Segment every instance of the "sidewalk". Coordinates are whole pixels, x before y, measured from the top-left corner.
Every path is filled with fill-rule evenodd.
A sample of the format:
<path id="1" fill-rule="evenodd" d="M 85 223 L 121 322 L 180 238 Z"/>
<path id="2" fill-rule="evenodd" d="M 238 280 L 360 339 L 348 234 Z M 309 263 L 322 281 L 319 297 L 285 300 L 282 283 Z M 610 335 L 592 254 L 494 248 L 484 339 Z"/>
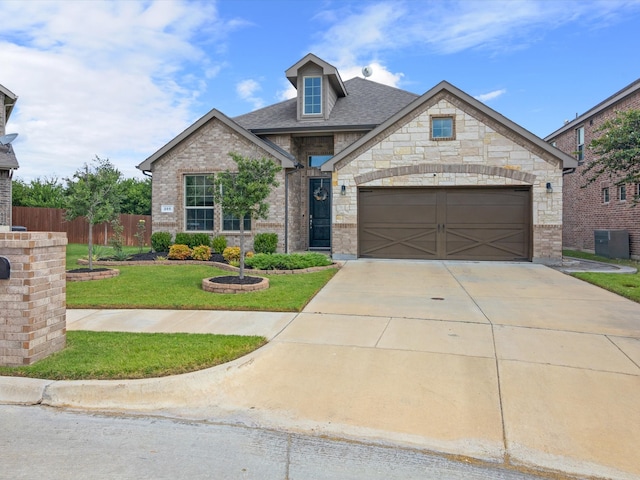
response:
<path id="1" fill-rule="evenodd" d="M 234 362 L 199 372 L 172 377 L 130 381 L 48 381 L 0 378 L 0 391 L 5 395 L 13 384 L 15 402 L 106 411 L 138 413 L 252 426 L 421 449 L 516 468 L 538 469 L 568 475 L 621 479 L 640 479 L 640 429 L 640 305 L 544 266 L 518 263 L 362 261 L 348 262 L 300 314 L 264 314 L 259 312 L 71 311 L 69 328 L 122 328 L 127 323 L 133 331 L 236 328 L 273 339 L 268 345 Z"/>

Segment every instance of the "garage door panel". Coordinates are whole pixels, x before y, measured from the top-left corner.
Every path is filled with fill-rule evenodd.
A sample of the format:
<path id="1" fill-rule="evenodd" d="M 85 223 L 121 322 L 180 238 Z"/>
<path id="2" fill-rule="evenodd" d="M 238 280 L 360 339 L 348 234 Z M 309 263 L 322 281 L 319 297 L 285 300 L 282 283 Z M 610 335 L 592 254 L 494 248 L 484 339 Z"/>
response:
<path id="1" fill-rule="evenodd" d="M 409 228 L 397 225 L 373 224 L 361 230 L 361 244 L 367 247 L 361 249 L 360 256 L 378 258 L 409 258 L 432 259 L 436 258 L 436 236 L 437 232 L 436 228 Z"/>
<path id="2" fill-rule="evenodd" d="M 503 188 L 487 187 L 483 188 L 382 188 L 361 191 L 359 213 L 359 240 L 360 256 L 379 258 L 394 258 L 488 260 L 529 260 L 531 228 L 530 214 L 531 202 L 528 188 Z"/>

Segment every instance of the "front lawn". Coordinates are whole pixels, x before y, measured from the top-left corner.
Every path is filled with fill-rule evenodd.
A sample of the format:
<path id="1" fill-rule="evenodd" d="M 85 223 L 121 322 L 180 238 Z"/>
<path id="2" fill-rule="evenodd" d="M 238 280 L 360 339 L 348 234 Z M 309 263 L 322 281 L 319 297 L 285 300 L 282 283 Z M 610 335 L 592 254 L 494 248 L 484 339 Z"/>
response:
<path id="1" fill-rule="evenodd" d="M 636 302 L 640 303 L 640 273 L 630 274 L 597 273 L 589 272 L 579 272 L 571 274 L 575 277 L 605 289 Z M 640 271 L 640 263 L 634 260 L 614 259 L 610 259 L 594 255 L 589 253 L 570 250 L 566 250 L 562 253 L 568 257 L 579 258 L 634 267 Z"/>
<path id="2" fill-rule="evenodd" d="M 120 276 L 102 280 L 79 282 L 67 282 L 67 308 L 143 308 L 276 311 L 301 311 L 310 300 L 328 281 L 336 273 L 337 269 L 330 269 L 319 272 L 283 275 L 265 275 L 270 280 L 270 287 L 264 291 L 236 294 L 219 294 L 202 291 L 202 279 L 230 273 L 212 266 L 189 264 L 163 265 L 154 265 L 151 261 L 149 265 L 125 266 L 114 267 L 120 269 Z M 67 268 L 77 268 L 76 260 L 86 254 L 86 246 L 70 245 L 68 249 Z"/>
<path id="3" fill-rule="evenodd" d="M 173 333 L 152 334 L 143 333 L 68 331 L 66 348 L 29 366 L 11 367 L 0 367 L 0 375 L 26 377 L 55 380 L 104 379 L 132 379 L 156 377 L 186 373 L 210 367 L 234 360 L 264 345 L 266 341 L 263 337 L 249 336 Z"/>

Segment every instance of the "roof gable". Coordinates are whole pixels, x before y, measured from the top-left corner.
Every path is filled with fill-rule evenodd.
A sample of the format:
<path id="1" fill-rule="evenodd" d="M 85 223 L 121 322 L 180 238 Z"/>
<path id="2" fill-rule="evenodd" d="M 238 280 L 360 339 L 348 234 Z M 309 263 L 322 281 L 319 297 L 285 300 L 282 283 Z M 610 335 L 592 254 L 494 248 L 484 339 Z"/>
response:
<path id="1" fill-rule="evenodd" d="M 373 81 L 356 77 L 343 83 L 349 94 L 345 97 L 338 98 L 328 119 L 317 119 L 301 122 L 297 120 L 296 102 L 298 100 L 294 98 L 233 118 L 239 125 L 257 134 L 279 133 L 283 132 L 335 130 L 347 129 L 352 130 L 369 130 L 382 123 L 395 113 L 418 98 L 417 94 L 378 83 Z"/>
<path id="2" fill-rule="evenodd" d="M 322 75 L 327 76 L 332 87 L 339 97 L 343 97 L 347 95 L 347 92 L 337 69 L 332 65 L 328 63 L 311 53 L 309 53 L 304 57 L 286 70 L 285 73 L 288 79 L 297 90 L 298 86 L 298 72 L 310 63 L 314 64 L 322 70 Z"/>
<path id="3" fill-rule="evenodd" d="M 183 141 L 188 138 L 209 122 L 216 119 L 224 124 L 246 139 L 255 144 L 280 161 L 283 167 L 288 168 L 292 168 L 295 164 L 293 159 L 280 149 L 278 149 L 270 142 L 266 142 L 243 128 L 231 119 L 217 109 L 213 109 L 189 127 L 137 166 L 137 168 L 144 172 L 151 171 L 151 167 L 154 162 L 161 158 Z"/>
<path id="4" fill-rule="evenodd" d="M 349 162 L 356 152 L 377 141 L 377 137 L 386 130 L 406 118 L 411 118 L 413 113 L 422 109 L 426 106 L 435 103 L 444 96 L 451 100 L 461 109 L 472 115 L 474 111 L 489 119 L 493 128 L 503 134 L 511 132 L 511 139 L 517 138 L 517 143 L 529 150 L 533 150 L 542 157 L 548 159 L 555 159 L 561 162 L 564 168 L 572 168 L 577 166 L 577 161 L 572 157 L 551 146 L 547 143 L 527 130 L 500 114 L 446 81 L 442 81 L 424 94 L 409 104 L 355 142 L 336 155 L 322 166 L 322 171 L 332 171 L 338 163 Z"/>
<path id="5" fill-rule="evenodd" d="M 4 96 L 5 120 L 8 120 L 10 116 L 14 106 L 18 98 L 19 97 L 2 85 L 0 83 L 0 91 Z"/>

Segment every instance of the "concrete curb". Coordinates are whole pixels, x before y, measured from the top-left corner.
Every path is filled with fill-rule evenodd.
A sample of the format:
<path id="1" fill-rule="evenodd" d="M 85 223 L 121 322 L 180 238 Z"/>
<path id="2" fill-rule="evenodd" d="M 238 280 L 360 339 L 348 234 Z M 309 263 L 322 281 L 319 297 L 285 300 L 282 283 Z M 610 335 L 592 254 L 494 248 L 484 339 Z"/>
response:
<path id="1" fill-rule="evenodd" d="M 6 377 L 0 376 L 0 404 L 7 404 L 30 405 L 40 404 L 44 396 L 46 388 L 55 381 L 50 380 L 16 377 Z"/>

